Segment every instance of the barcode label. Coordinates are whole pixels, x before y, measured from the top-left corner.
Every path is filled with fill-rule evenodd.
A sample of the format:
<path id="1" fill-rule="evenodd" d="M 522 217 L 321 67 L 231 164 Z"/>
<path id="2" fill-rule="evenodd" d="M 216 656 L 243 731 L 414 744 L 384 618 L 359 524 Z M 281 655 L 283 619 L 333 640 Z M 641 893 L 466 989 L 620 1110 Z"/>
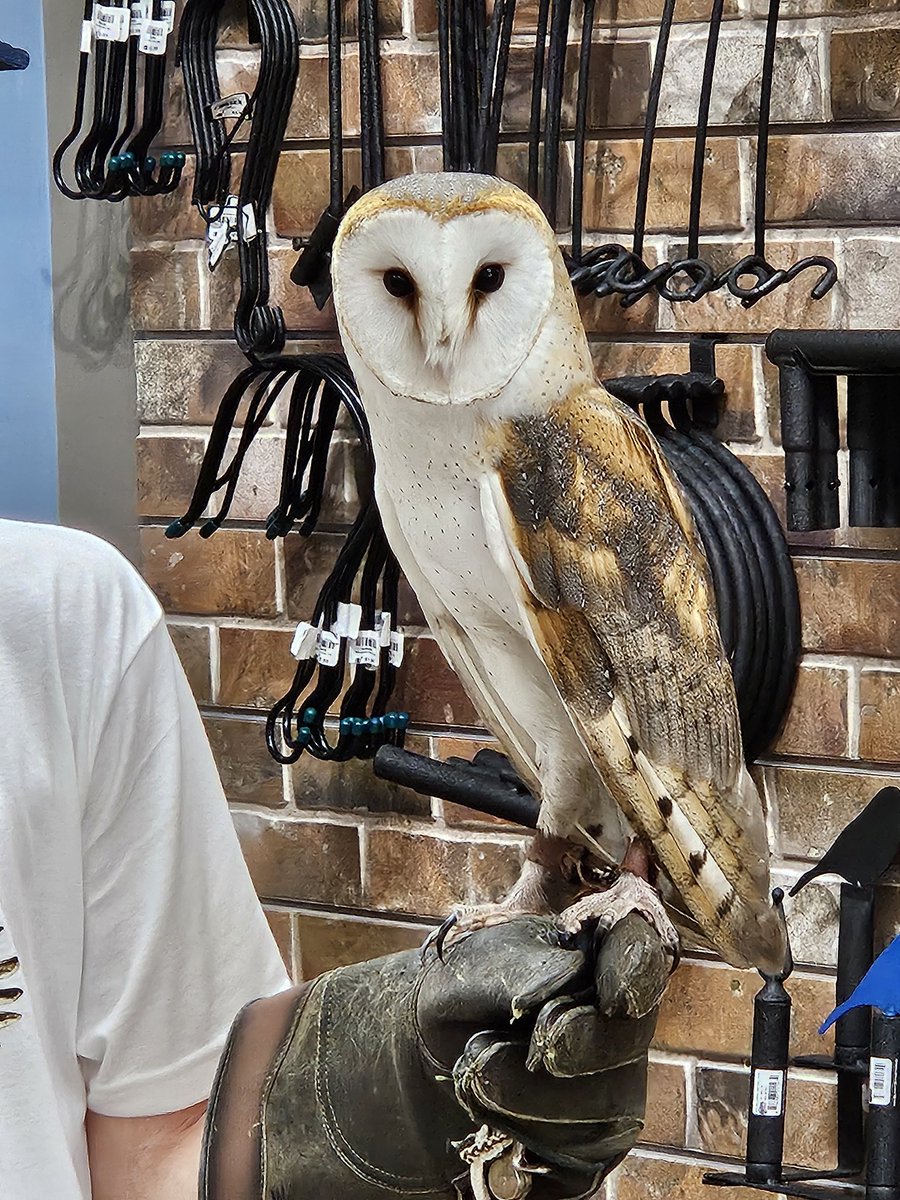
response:
<path id="1" fill-rule="evenodd" d="M 376 614 L 376 629 L 379 633 L 381 646 L 386 648 L 390 646 L 392 614 L 388 611 L 378 611 Z"/>
<path id="2" fill-rule="evenodd" d="M 83 54 L 90 54 L 92 49 L 93 35 L 93 25 L 91 20 L 83 20 L 82 25 L 80 52 Z"/>
<path id="3" fill-rule="evenodd" d="M 169 33 L 173 32 L 175 21 L 175 0 L 162 0 L 161 7 L 161 19 L 167 26 Z"/>
<path id="4" fill-rule="evenodd" d="M 129 36 L 130 22 L 130 12 L 129 8 L 124 8 L 95 4 L 93 10 L 93 33 L 98 40 L 115 41 L 127 41 Z"/>
<path id="5" fill-rule="evenodd" d="M 361 622 L 362 610 L 360 605 L 354 603 L 338 602 L 336 618 L 332 625 L 332 632 L 339 637 L 343 637 L 351 639 L 355 638 L 359 631 Z M 246 220 L 246 210 L 244 214 Z"/>
<path id="6" fill-rule="evenodd" d="M 887 1058 L 872 1057 L 870 1061 L 869 1084 L 869 1104 L 876 1106 L 892 1106 L 895 1102 L 894 1088 L 896 1075 L 894 1067 L 894 1060 Z"/>
<path id="7" fill-rule="evenodd" d="M 774 1070 L 756 1069 L 754 1073 L 752 1111 L 755 1116 L 772 1117 L 782 1116 L 783 1111 L 785 1072 L 780 1070 Z"/>
<path id="8" fill-rule="evenodd" d="M 353 641 L 349 643 L 349 661 L 367 669 L 375 669 L 378 665 L 380 654 L 380 639 L 375 630 L 361 630 Z"/>
<path id="9" fill-rule="evenodd" d="M 391 666 L 398 668 L 402 663 L 404 655 L 404 634 L 397 632 L 391 632 L 390 639 L 389 662 Z"/>
<path id="10" fill-rule="evenodd" d="M 320 630 L 317 637 L 316 660 L 321 666 L 332 667 L 338 665 L 340 648 L 340 638 L 327 630 Z"/>
<path id="11" fill-rule="evenodd" d="M 148 20 L 144 22 L 138 46 L 140 52 L 149 55 L 161 56 L 165 54 L 168 35 L 170 31 L 167 22 L 160 20 Z"/>
<path id="12" fill-rule="evenodd" d="M 136 0 L 131 5 L 131 36 L 140 38 L 147 15 L 144 0 Z"/>
<path id="13" fill-rule="evenodd" d="M 245 114 L 250 98 L 247 93 L 238 93 L 213 102 L 209 107 L 211 117 L 216 120 L 239 118 Z"/>

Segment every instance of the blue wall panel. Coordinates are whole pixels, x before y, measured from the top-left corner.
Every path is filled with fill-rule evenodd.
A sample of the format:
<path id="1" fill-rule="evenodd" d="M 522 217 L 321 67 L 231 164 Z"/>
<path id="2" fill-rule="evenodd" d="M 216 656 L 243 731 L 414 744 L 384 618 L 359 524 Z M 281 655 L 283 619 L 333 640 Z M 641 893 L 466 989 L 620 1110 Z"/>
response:
<path id="1" fill-rule="evenodd" d="M 32 60 L 26 70 L 0 71 L 0 515 L 43 521 L 58 520 L 56 416 L 52 303 L 49 189 L 50 185 L 41 0 L 4 0 L 0 5 L 0 40 L 28 50 Z"/>

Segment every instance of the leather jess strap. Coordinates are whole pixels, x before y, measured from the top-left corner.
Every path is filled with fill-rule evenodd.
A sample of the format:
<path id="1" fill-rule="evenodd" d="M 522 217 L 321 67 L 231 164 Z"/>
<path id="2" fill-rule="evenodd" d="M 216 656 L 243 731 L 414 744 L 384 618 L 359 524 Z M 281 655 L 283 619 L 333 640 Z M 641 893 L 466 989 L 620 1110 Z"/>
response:
<path id="1" fill-rule="evenodd" d="M 201 1160 L 199 1191 L 200 1200 L 261 1200 L 265 1196 L 263 1170 L 264 1107 L 285 1045 L 311 989 L 311 983 L 250 1003 L 240 1012 L 231 1029 L 213 1087 L 207 1114 Z"/>

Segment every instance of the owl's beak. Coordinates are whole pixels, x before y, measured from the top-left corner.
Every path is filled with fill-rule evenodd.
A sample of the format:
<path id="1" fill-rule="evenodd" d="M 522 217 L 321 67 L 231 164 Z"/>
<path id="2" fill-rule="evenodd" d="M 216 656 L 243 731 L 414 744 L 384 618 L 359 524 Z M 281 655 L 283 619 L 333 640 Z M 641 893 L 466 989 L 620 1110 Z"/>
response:
<path id="1" fill-rule="evenodd" d="M 419 296 L 417 305 L 416 316 L 423 347 L 425 362 L 448 380 L 456 365 L 460 355 L 463 339 L 469 327 L 470 317 L 468 306 L 450 305 L 444 297 Z"/>

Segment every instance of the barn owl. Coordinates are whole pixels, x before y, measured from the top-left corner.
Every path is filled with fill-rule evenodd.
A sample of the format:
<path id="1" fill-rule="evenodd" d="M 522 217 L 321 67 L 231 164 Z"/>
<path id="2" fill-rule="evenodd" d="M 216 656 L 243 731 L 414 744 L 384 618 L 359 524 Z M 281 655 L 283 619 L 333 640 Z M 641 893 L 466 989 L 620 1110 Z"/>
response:
<path id="1" fill-rule="evenodd" d="M 521 190 L 496 178 L 448 173 L 402 177 L 365 194 L 344 217 L 332 254 L 333 291 L 340 333 L 370 423 L 376 466 L 375 489 L 386 535 L 420 602 L 432 632 L 482 718 L 540 801 L 539 827 L 506 910 L 561 910 L 570 885 L 595 877 L 584 864 L 618 864 L 617 901 L 644 912 L 662 931 L 668 923 L 651 879 L 677 924 L 734 964 L 780 971 L 786 958 L 783 923 L 769 902 L 768 848 L 761 801 L 744 763 L 732 675 L 719 636 L 710 577 L 684 497 L 644 422 L 596 383 L 580 314 L 554 235 L 538 206 Z"/>

